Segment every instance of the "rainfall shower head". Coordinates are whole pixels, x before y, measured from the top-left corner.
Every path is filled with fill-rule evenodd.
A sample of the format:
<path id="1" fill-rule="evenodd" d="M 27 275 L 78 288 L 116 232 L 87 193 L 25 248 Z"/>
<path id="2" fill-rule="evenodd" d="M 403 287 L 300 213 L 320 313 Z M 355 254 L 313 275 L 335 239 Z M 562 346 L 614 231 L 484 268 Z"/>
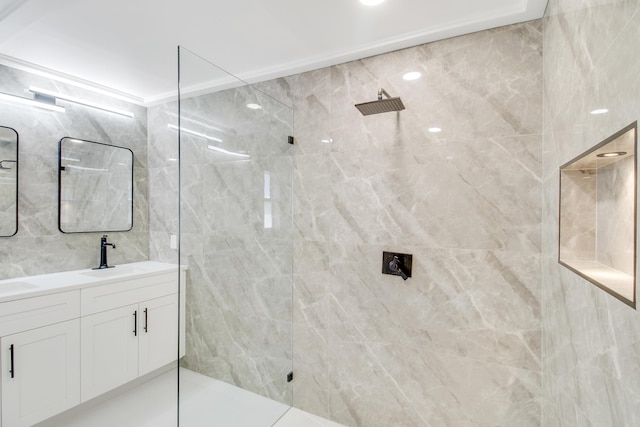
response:
<path id="1" fill-rule="evenodd" d="M 404 110 L 405 107 L 400 97 L 391 97 L 384 89 L 380 88 L 378 92 L 378 99 L 374 101 L 357 104 L 355 106 L 364 116 L 369 115 L 383 113 L 387 112 Z M 383 94 L 388 98 L 383 99 Z"/>

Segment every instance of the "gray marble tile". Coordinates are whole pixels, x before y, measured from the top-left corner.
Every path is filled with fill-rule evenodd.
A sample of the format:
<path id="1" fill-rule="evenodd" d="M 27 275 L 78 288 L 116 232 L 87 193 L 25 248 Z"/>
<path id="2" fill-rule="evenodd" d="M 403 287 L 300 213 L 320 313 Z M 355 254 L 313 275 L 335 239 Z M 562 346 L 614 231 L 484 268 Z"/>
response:
<path id="1" fill-rule="evenodd" d="M 235 272 L 223 256 L 217 255 L 222 265 L 209 265 L 190 256 L 189 261 L 190 267 L 188 280 L 187 313 L 187 355 L 182 362 L 185 367 L 283 402 L 291 402 L 291 392 L 286 382 L 286 375 L 291 369 L 291 347 L 282 343 L 291 343 L 291 298 L 284 298 L 277 288 L 280 284 L 291 287 L 286 278 L 269 280 L 228 280 Z M 229 277 L 219 273 L 220 267 L 228 272 Z M 208 270 L 200 270 L 205 264 Z"/>
<path id="2" fill-rule="evenodd" d="M 398 138 L 402 135 L 412 136 L 419 130 L 424 133 L 431 126 L 441 127 L 443 132 L 438 138 L 463 140 L 477 138 L 539 133 L 541 122 L 541 46 L 539 42 L 541 35 L 540 23 L 535 22 L 477 36 L 473 43 L 461 44 L 454 39 L 433 44 L 427 54 L 417 55 L 410 49 L 379 57 L 352 62 L 334 67 L 332 77 L 334 100 L 332 106 L 334 133 L 335 149 L 341 151 L 366 150 L 377 145 L 379 139 Z M 401 96 L 408 108 L 399 115 L 391 114 L 372 117 L 362 117 L 352 104 L 375 99 L 379 87 L 384 87 L 392 96 Z M 409 67 L 424 71 L 422 79 L 407 83 L 400 77 Z M 392 130 L 393 134 L 381 133 L 385 129 Z M 446 47 L 453 42 L 457 48 Z"/>
<path id="3" fill-rule="evenodd" d="M 638 75 L 639 62 L 623 53 L 635 49 L 638 38 L 638 3 L 634 1 L 551 0 L 544 21 L 544 102 L 545 120 L 543 168 L 546 179 L 544 187 L 543 232 L 546 236 L 543 245 L 543 379 L 543 425 L 633 425 L 638 423 L 637 411 L 633 410 L 638 405 L 638 313 L 557 264 L 553 238 L 549 235 L 558 221 L 556 168 L 636 119 L 640 110 L 636 94 L 640 86 Z M 594 108 L 608 108 L 610 113 L 593 117 L 588 113 Z"/>
<path id="4" fill-rule="evenodd" d="M 178 108 L 176 102 L 170 103 L 149 107 L 147 111 L 148 123 L 148 146 L 149 168 L 155 168 L 168 167 L 177 165 L 178 155 L 178 131 L 168 126 L 178 126 Z"/>
<path id="5" fill-rule="evenodd" d="M 402 147 L 376 150 L 357 157 L 331 153 L 296 157 L 296 190 L 296 224 L 297 233 L 313 240 L 336 240 L 369 243 L 391 242 L 395 243 L 476 249 L 538 250 L 540 245 L 540 165 L 539 139 L 536 135 L 471 141 L 452 141 L 446 145 L 410 143 Z M 462 193 L 466 197 L 451 197 Z"/>
<path id="6" fill-rule="evenodd" d="M 598 250 L 596 256 L 599 262 L 630 275 L 634 275 L 635 257 L 635 239 L 633 235 L 635 228 L 635 219 L 636 181 L 633 156 L 625 159 L 598 170 L 597 192 L 600 196 L 597 208 L 598 212 L 597 234 Z"/>
<path id="7" fill-rule="evenodd" d="M 331 150 L 331 107 L 332 103 L 331 92 L 331 67 L 316 70 L 288 77 L 285 79 L 292 102 L 295 107 L 295 131 L 296 143 L 294 148 L 296 155 L 327 152 Z"/>
<path id="8" fill-rule="evenodd" d="M 536 255 L 448 250 L 407 247 L 404 252 L 414 253 L 414 269 L 412 278 L 405 282 L 394 276 L 385 276 L 380 273 L 381 247 L 360 247 L 355 248 L 353 258 L 336 268 L 343 272 L 341 282 L 334 281 L 330 291 L 330 330 L 351 341 L 384 342 L 399 346 L 410 343 L 432 351 L 534 370 L 540 370 L 540 350 L 539 263 Z"/>
<path id="9" fill-rule="evenodd" d="M 306 400 L 307 393 L 325 382 L 324 372 L 315 370 L 321 366 L 328 366 L 330 383 L 330 409 L 332 418 L 347 425 L 390 425 L 417 426 L 440 422 L 456 425 L 465 422 L 491 426 L 498 414 L 509 424 L 537 425 L 540 381 L 539 266 L 537 256 L 512 253 L 492 253 L 454 250 L 449 251 L 410 247 L 397 249 L 414 253 L 414 276 L 406 282 L 397 277 L 381 275 L 379 271 L 381 247 L 306 242 L 304 251 L 313 249 L 313 257 L 298 255 L 306 261 L 301 267 L 309 272 L 295 282 L 304 284 L 295 299 L 301 307 L 293 313 L 298 326 L 295 330 L 294 342 L 313 340 L 314 356 L 307 354 L 308 349 L 300 350 L 313 362 L 310 366 L 294 364 L 297 374 L 315 387 L 303 391 L 306 399 L 293 401 L 317 413 L 324 412 L 324 407 Z M 500 387 L 513 387 L 512 392 L 522 397 L 516 390 L 523 386 L 529 398 L 514 400 L 508 407 L 503 399 L 496 399 L 491 414 L 470 411 L 469 402 L 449 401 L 442 396 L 465 394 L 469 384 L 456 386 L 445 375 L 437 387 L 431 388 L 435 379 L 426 377 L 425 370 L 455 376 L 467 369 L 480 374 L 476 388 L 488 386 L 483 376 L 511 378 L 515 371 L 522 379 Z M 330 284 L 328 313 L 321 297 L 326 282 Z M 327 339 L 324 320 L 316 319 L 327 312 L 329 326 Z M 391 351 L 382 368 L 376 358 Z M 525 306 L 538 308 L 526 313 L 521 310 Z M 321 388 L 315 392 L 324 401 Z"/>
<path id="10" fill-rule="evenodd" d="M 474 425 L 485 426 L 496 425 L 520 425 L 533 426 L 540 425 L 539 414 L 540 372 L 520 371 L 499 365 L 492 365 L 468 359 L 428 352 L 418 347 L 383 345 L 372 343 L 341 343 L 338 347 L 340 351 L 334 353 L 335 360 L 332 364 L 332 378 L 342 378 L 331 386 L 332 418 L 348 426 L 375 426 Z M 365 385 L 359 378 L 369 378 Z"/>
<path id="11" fill-rule="evenodd" d="M 189 266 L 187 302 L 187 354 L 183 361 L 185 367 L 290 405 L 293 397 L 291 385 L 287 383 L 286 376 L 292 369 L 292 281 L 293 241 L 292 194 L 293 148 L 286 140 L 292 134 L 290 109 L 256 88 L 241 87 L 216 93 L 185 99 L 181 102 L 180 169 L 180 206 L 181 262 Z M 154 122 L 160 127 L 154 135 L 154 141 L 160 145 L 152 150 L 158 168 L 150 168 L 150 181 L 154 179 L 151 196 L 150 225 L 161 230 L 174 230 L 178 184 L 173 173 L 165 173 L 176 169 L 164 160 L 175 152 L 162 146 L 175 144 L 176 131 L 167 128 L 174 116 L 169 105 L 154 111 Z M 266 89 L 280 93 L 284 80 L 262 84 Z M 262 110 L 250 110 L 245 105 L 250 102 L 260 103 Z M 229 151 L 224 153 L 209 146 Z"/>
<path id="12" fill-rule="evenodd" d="M 534 21 L 425 45 L 258 84 L 255 90 L 240 88 L 185 100 L 183 113 L 192 130 L 223 140 L 224 147 L 252 157 L 232 160 L 211 152 L 194 134 L 182 136 L 181 262 L 188 263 L 187 356 L 184 362 L 190 368 L 277 399 L 351 426 L 494 425 L 539 425 L 541 404 L 540 231 L 543 192 L 542 93 L 541 21 Z M 172 258 L 164 243 L 175 229 L 176 172 L 169 159 L 175 154 L 175 132 L 168 129 L 175 105 L 149 109 L 149 189 L 151 254 Z M 379 86 L 402 98 L 408 107 L 402 113 L 363 117 L 352 105 L 375 98 Z M 408 281 L 379 273 L 382 249 L 414 253 L 414 276 Z M 265 230 L 264 172 L 270 173 L 275 204 L 270 205 L 279 225 Z M 276 96 L 294 106 L 296 146 L 283 145 L 280 136 L 291 134 L 289 111 L 264 93 Z M 279 381 L 292 360 L 295 373 L 293 392 Z M 414 68 L 424 72 L 421 81 L 405 82 L 401 75 Z M 252 96 L 266 106 L 257 114 L 243 107 Z M 441 134 L 428 133 L 429 126 L 443 127 Z M 290 306 L 282 301 L 294 289 Z"/>
<path id="13" fill-rule="evenodd" d="M 179 171 L 177 166 L 162 168 L 152 168 L 148 169 L 149 183 L 149 226 L 152 231 L 168 231 L 177 234 L 178 228 L 178 175 Z"/>
<path id="14" fill-rule="evenodd" d="M 24 89 L 32 85 L 56 90 L 74 96 L 132 111 L 136 117 L 132 119 L 118 116 L 79 105 L 60 101 L 67 108 L 65 113 L 52 112 L 35 108 L 17 106 L 9 103 L 1 103 L 2 125 L 15 128 L 19 132 L 20 148 L 19 206 L 19 232 L 13 237 L 0 239 L 1 250 L 9 255 L 3 258 L 1 278 L 6 278 L 93 267 L 99 263 L 99 240 L 101 233 L 79 234 L 62 234 L 58 229 L 58 174 L 57 170 L 58 142 L 62 137 L 68 136 L 130 148 L 134 154 L 134 198 L 133 231 L 126 233 L 109 233 L 110 240 L 118 242 L 118 249 L 112 252 L 110 260 L 115 263 L 133 262 L 149 259 L 147 171 L 147 117 L 145 108 L 113 99 L 39 76 L 7 67 L 0 66 L 0 91 L 25 96 Z"/>
<path id="15" fill-rule="evenodd" d="M 560 258 L 566 261 L 578 259 L 589 260 L 596 260 L 597 200 L 597 180 L 594 172 L 572 171 L 561 171 L 561 183 L 560 221 L 561 225 L 560 244 Z"/>
<path id="16" fill-rule="evenodd" d="M 304 398 L 293 402 L 301 408 L 324 415 L 327 383 L 329 417 L 346 425 L 361 426 L 462 425 L 540 425 L 541 386 L 540 266 L 539 262 L 542 186 L 540 22 L 467 36 L 332 67 L 330 76 L 306 73 L 307 82 L 292 80 L 293 91 L 302 86 L 304 96 L 293 97 L 296 113 L 330 117 L 330 130 L 324 122 L 303 130 L 310 140 L 295 150 L 294 211 L 296 246 L 294 300 L 294 359 L 297 339 L 314 347 L 313 366 L 293 367 L 304 377 Z M 379 86 L 404 99 L 408 109 L 396 114 L 362 117 L 352 104 L 373 98 Z M 414 277 L 407 281 L 379 274 L 382 249 L 414 253 Z M 469 389 L 496 386 L 506 394 L 481 407 L 472 397 L 458 399 Z M 425 75 L 417 84 L 401 81 L 401 74 L 411 68 L 417 68 Z M 494 64 L 478 64 L 482 50 L 501 58 Z M 435 136 L 426 130 L 437 121 L 446 130 Z M 433 389 L 429 388 L 439 373 L 458 380 L 442 381 Z M 332 142 L 321 146 L 315 141 L 322 134 L 330 134 Z M 316 99 L 306 94 L 307 88 L 317 88 Z M 311 392 L 317 394 L 317 405 L 310 397 Z"/>

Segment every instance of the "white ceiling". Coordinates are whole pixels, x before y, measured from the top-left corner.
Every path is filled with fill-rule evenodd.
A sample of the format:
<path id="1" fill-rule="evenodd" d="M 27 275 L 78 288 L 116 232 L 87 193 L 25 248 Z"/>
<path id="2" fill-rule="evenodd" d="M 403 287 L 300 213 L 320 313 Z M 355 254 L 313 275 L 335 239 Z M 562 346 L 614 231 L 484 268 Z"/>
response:
<path id="1" fill-rule="evenodd" d="M 0 0 L 0 63 L 34 69 L 44 69 L 70 77 L 84 80 L 130 95 L 142 103 L 151 103 L 175 93 L 177 82 L 176 46 L 181 45 L 247 81 L 253 82 L 292 74 L 462 34 L 542 17 L 547 0 L 387 0 L 377 7 L 364 6 L 356 0 Z"/>

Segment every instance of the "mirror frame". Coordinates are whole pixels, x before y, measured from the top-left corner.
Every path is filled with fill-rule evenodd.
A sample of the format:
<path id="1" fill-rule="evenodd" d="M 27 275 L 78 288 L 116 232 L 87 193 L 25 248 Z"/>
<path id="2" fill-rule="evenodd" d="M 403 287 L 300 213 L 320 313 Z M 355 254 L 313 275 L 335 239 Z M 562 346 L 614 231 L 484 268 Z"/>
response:
<path id="1" fill-rule="evenodd" d="M 16 166 L 16 174 L 15 197 L 15 230 L 13 234 L 5 235 L 0 235 L 0 237 L 11 237 L 16 235 L 18 231 L 19 227 L 18 217 L 19 191 L 19 135 L 17 131 L 13 128 L 6 126 L 0 126 L 2 128 L 10 130 L 14 132 L 16 136 L 16 160 L 15 158 Z"/>
<path id="2" fill-rule="evenodd" d="M 132 231 L 134 222 L 133 220 L 134 208 L 134 161 L 135 157 L 133 151 L 129 148 L 77 138 L 66 136 L 59 140 L 58 145 L 58 228 L 61 233 L 68 234 L 106 232 L 123 232 Z M 64 231 L 62 228 L 62 173 L 63 169 L 62 160 L 62 142 L 66 139 L 71 139 L 104 146 L 126 150 L 130 152 L 132 161 L 131 166 L 131 202 L 130 211 L 131 223 L 129 229 L 101 229 L 77 231 Z"/>

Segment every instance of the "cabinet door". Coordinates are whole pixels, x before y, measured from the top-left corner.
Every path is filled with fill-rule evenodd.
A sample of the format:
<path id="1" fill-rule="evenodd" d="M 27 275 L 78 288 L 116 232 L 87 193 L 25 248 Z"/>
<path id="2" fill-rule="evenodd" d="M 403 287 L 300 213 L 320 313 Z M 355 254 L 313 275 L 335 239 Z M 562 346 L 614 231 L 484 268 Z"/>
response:
<path id="1" fill-rule="evenodd" d="M 137 304 L 123 307 L 84 317 L 81 320 L 81 337 L 82 341 L 81 352 L 81 372 L 82 398 L 83 402 L 136 378 L 138 374 L 138 336 L 140 332 L 138 326 L 139 313 Z"/>
<path id="2" fill-rule="evenodd" d="M 178 295 L 174 294 L 144 302 L 139 305 L 141 313 L 140 323 L 141 329 L 139 336 L 139 343 L 140 359 L 139 370 L 142 375 L 176 360 L 178 353 Z"/>
<path id="3" fill-rule="evenodd" d="M 0 338 L 2 374 L 2 425 L 13 427 L 30 426 L 80 403 L 80 321 L 76 319 Z"/>

